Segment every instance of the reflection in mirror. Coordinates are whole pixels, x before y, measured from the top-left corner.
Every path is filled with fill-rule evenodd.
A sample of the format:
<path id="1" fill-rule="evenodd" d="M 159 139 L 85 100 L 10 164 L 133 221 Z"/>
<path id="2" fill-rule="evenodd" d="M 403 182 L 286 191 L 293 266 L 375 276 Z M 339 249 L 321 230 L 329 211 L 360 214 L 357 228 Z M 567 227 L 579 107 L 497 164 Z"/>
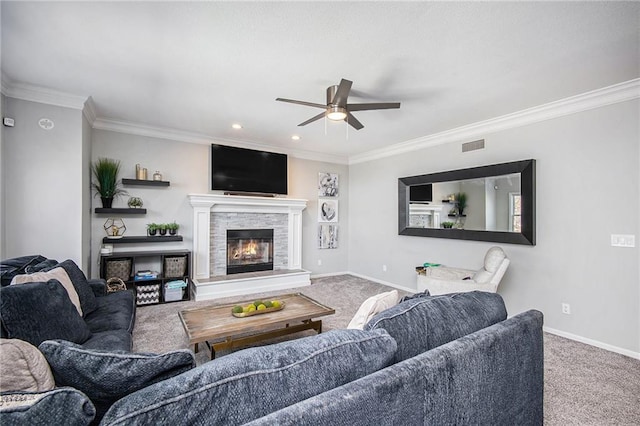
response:
<path id="1" fill-rule="evenodd" d="M 427 236 L 445 238 L 453 238 L 535 245 L 535 159 L 487 166 L 409 177 L 399 179 L 399 234 L 405 235 Z"/>

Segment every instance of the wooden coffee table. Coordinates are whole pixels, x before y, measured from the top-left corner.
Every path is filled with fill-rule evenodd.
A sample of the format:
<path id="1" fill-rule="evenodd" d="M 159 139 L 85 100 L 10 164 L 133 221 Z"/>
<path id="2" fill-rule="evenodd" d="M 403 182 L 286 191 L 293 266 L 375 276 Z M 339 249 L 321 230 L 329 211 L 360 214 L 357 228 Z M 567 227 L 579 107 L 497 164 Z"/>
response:
<path id="1" fill-rule="evenodd" d="M 248 300 L 235 303 L 184 310 L 179 313 L 180 318 L 189 338 L 189 345 L 194 345 L 194 352 L 198 352 L 198 343 L 206 343 L 211 350 L 211 359 L 215 358 L 216 350 L 236 348 L 264 340 L 312 329 L 318 333 L 322 333 L 322 320 L 312 320 L 319 317 L 335 314 L 335 310 L 320 303 L 300 293 L 274 296 L 269 300 L 278 300 L 285 303 L 284 309 L 273 312 L 241 318 L 232 315 L 232 308 L 236 305 L 244 306 L 254 301 Z"/>

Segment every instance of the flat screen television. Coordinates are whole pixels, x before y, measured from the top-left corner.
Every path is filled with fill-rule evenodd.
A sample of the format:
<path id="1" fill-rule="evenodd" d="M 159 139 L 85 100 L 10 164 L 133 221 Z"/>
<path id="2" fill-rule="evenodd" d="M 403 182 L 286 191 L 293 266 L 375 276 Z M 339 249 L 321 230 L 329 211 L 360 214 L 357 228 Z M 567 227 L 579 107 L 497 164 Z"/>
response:
<path id="1" fill-rule="evenodd" d="M 288 170 L 287 155 L 284 154 L 213 144 L 211 148 L 211 189 L 224 191 L 230 193 L 238 192 L 243 193 L 276 194 L 286 195 L 288 191 Z"/>
<path id="2" fill-rule="evenodd" d="M 419 203 L 424 203 L 431 202 L 433 197 L 432 190 L 432 184 L 425 184 L 421 185 L 410 185 L 410 194 L 409 198 L 410 202 Z"/>

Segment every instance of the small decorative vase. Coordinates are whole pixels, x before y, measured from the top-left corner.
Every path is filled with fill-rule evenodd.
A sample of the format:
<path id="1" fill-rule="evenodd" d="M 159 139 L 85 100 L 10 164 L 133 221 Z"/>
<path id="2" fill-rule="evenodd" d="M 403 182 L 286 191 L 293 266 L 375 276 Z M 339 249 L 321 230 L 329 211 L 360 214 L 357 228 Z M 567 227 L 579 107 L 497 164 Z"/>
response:
<path id="1" fill-rule="evenodd" d="M 150 236 L 155 236 L 157 234 L 157 230 L 155 229 L 151 230 L 148 230 L 149 237 Z"/>
<path id="2" fill-rule="evenodd" d="M 103 208 L 110 208 L 112 207 L 113 197 L 101 197 Z"/>
<path id="3" fill-rule="evenodd" d="M 169 232 L 169 234 L 173 236 L 174 235 L 176 235 L 177 231 L 178 230 L 172 229 L 170 229 Z"/>
<path id="4" fill-rule="evenodd" d="M 163 236 L 166 235 L 167 231 L 166 229 L 160 229 L 159 231 L 161 236 L 162 234 Z"/>

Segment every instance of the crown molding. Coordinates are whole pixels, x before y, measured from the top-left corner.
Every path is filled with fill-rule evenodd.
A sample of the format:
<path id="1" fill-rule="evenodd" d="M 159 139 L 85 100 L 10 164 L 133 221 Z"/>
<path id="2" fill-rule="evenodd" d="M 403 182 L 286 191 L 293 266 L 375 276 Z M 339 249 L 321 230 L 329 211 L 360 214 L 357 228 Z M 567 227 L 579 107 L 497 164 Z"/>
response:
<path id="1" fill-rule="evenodd" d="M 605 106 L 640 98 L 640 78 L 624 82 L 545 104 L 494 118 L 411 140 L 361 154 L 349 157 L 349 164 L 356 164 L 414 151 L 432 146 L 465 140 L 483 138 L 487 134 L 535 123 Z"/>
<path id="2" fill-rule="evenodd" d="M 8 97 L 51 105 L 69 108 L 82 110 L 89 97 L 85 96 L 70 94 L 40 86 L 17 82 L 12 80 L 3 73 L 1 88 L 3 94 Z"/>
<path id="3" fill-rule="evenodd" d="M 208 145 L 214 143 L 222 143 L 233 146 L 244 148 L 267 151 L 280 152 L 296 158 L 327 162 L 341 164 L 348 164 L 348 158 L 345 156 L 341 156 L 319 153 L 310 151 L 285 149 L 251 141 L 221 138 L 195 133 L 187 132 L 175 129 L 144 125 L 118 120 L 113 120 L 98 118 L 92 124 L 93 129 L 111 131 L 121 133 L 188 143 L 203 144 Z"/>

